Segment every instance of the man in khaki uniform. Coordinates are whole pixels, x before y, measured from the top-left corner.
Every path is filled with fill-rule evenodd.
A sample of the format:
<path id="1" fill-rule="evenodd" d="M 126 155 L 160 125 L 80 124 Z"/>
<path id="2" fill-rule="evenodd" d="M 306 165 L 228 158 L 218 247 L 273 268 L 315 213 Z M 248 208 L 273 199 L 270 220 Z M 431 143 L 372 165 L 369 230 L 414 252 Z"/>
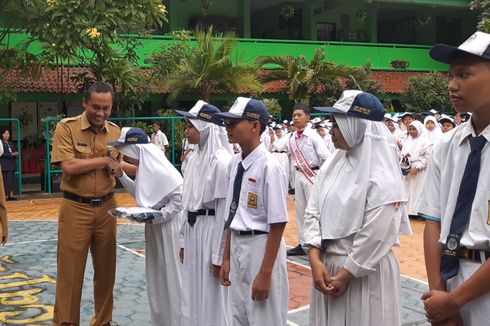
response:
<path id="1" fill-rule="evenodd" d="M 7 215 L 6 202 L 4 189 L 3 182 L 3 177 L 1 173 L 0 174 L 0 246 L 2 246 L 6 244 L 8 237 L 8 224 Z"/>
<path id="2" fill-rule="evenodd" d="M 83 101 L 84 113 L 76 117 L 64 119 L 58 123 L 53 140 L 53 148 L 51 162 L 61 164 L 62 174 L 61 188 L 64 197 L 59 211 L 56 298 L 53 325 L 79 325 L 80 313 L 80 305 L 87 254 L 90 247 L 94 269 L 94 291 L 95 313 L 89 325 L 96 326 L 111 325 L 113 302 L 113 288 L 115 280 L 116 250 L 116 220 L 108 214 L 108 210 L 116 206 L 113 190 L 115 186 L 114 173 L 120 170 L 118 162 L 119 156 L 116 151 L 108 149 L 106 144 L 117 139 L 120 132 L 119 127 L 106 120 L 110 117 L 114 96 L 112 88 L 104 83 L 96 82 L 89 89 Z"/>

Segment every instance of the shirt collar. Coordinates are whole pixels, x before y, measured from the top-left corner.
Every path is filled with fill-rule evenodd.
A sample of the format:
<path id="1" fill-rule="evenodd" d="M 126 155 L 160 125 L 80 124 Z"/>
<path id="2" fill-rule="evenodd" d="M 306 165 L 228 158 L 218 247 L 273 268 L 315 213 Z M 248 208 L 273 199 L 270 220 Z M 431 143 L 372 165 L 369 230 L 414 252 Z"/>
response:
<path id="1" fill-rule="evenodd" d="M 244 168 L 246 170 L 260 157 L 266 153 L 267 151 L 264 144 L 260 142 L 260 145 L 255 148 L 246 158 L 241 161 Z"/>
<path id="2" fill-rule="evenodd" d="M 458 128 L 461 128 L 460 138 L 458 144 L 458 146 L 462 144 L 464 140 L 468 139 L 470 135 L 475 137 L 477 136 L 475 132 L 471 122 L 471 117 L 470 120 L 461 124 Z M 488 143 L 489 141 L 490 143 L 490 125 L 489 125 L 482 131 L 481 135 L 485 137 Z"/>
<path id="3" fill-rule="evenodd" d="M 302 136 L 311 136 L 312 132 L 316 132 L 317 131 L 309 127 L 307 127 L 303 129 Z M 297 132 L 294 133 L 296 137 L 298 137 Z"/>
<path id="4" fill-rule="evenodd" d="M 82 113 L 81 122 L 81 130 L 85 130 L 91 128 L 91 125 L 86 116 L 86 113 L 84 112 Z M 102 129 L 100 130 L 105 131 L 108 129 L 108 121 L 106 120 Z"/>

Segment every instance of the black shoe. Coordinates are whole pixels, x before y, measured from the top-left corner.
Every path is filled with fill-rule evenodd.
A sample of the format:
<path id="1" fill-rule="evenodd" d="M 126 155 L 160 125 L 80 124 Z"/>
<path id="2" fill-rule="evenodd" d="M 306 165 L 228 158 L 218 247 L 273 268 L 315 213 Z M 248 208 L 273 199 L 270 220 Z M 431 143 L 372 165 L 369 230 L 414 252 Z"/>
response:
<path id="1" fill-rule="evenodd" d="M 17 199 L 17 197 L 10 196 L 6 199 L 9 201 L 13 200 L 14 201 L 18 200 Z"/>
<path id="2" fill-rule="evenodd" d="M 301 245 L 299 245 L 291 249 L 287 250 L 287 256 L 293 256 L 306 255 L 306 253 L 303 249 Z"/>

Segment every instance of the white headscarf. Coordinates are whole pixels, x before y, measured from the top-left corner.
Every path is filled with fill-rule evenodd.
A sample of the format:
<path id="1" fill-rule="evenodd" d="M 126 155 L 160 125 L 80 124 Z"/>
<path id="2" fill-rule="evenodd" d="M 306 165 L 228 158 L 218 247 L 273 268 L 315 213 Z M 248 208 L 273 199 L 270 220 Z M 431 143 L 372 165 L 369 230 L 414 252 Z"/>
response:
<path id="1" fill-rule="evenodd" d="M 126 156 L 139 160 L 139 165 L 136 172 L 135 185 L 135 198 L 139 207 L 152 208 L 175 189 L 182 184 L 183 180 L 180 174 L 168 160 L 160 149 L 153 144 L 149 143 L 147 144 L 127 144 L 119 146 L 117 149 Z"/>
<path id="2" fill-rule="evenodd" d="M 431 145 L 431 143 L 425 135 L 425 128 L 423 123 L 417 120 L 411 122 L 410 126 L 415 127 L 418 132 L 418 136 L 414 138 L 411 136 L 409 136 L 404 143 L 401 151 L 401 155 L 404 156 L 410 152 L 410 160 L 412 161 L 418 159 L 418 154 L 415 150 L 420 147 L 424 148 Z"/>
<path id="3" fill-rule="evenodd" d="M 349 147 L 349 150 L 336 150 L 332 156 L 321 168 L 320 174 L 316 182 L 320 195 L 318 199 L 322 206 L 320 210 L 322 214 L 322 239 L 340 239 L 355 233 L 362 227 L 365 211 L 391 203 L 406 202 L 407 198 L 398 161 L 397 149 L 393 137 L 383 122 L 377 122 L 350 116 L 334 114 L 335 119 Z M 410 227 L 407 228 L 408 216 L 404 214 L 400 231 L 410 233 Z"/>
<path id="4" fill-rule="evenodd" d="M 225 180 L 224 173 L 217 173 L 216 168 L 217 160 L 231 160 L 233 150 L 227 139 L 226 132 L 224 127 L 220 127 L 212 123 L 197 119 L 188 119 L 199 132 L 200 136 L 200 141 L 192 156 L 189 158 L 184 175 L 184 182 L 182 199 L 184 208 L 190 211 L 196 211 L 199 209 L 205 208 L 205 204 L 212 202 L 215 198 L 226 198 L 228 180 Z"/>
<path id="5" fill-rule="evenodd" d="M 423 124 L 426 130 L 425 129 L 425 134 L 426 136 L 432 144 L 434 144 L 438 143 L 441 139 L 443 135 L 440 125 L 434 116 L 427 116 L 424 120 Z M 428 121 L 432 121 L 435 125 L 434 129 L 431 130 L 427 129 L 426 124 Z"/>

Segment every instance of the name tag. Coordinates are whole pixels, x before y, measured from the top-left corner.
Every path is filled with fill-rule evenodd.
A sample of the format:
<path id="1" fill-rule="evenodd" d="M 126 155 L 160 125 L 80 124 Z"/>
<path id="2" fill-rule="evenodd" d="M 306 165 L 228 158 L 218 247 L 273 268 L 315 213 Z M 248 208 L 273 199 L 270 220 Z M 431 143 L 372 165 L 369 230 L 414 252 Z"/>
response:
<path id="1" fill-rule="evenodd" d="M 78 140 L 77 145 L 77 146 L 86 147 L 88 146 L 86 143 L 80 142 Z"/>
<path id="2" fill-rule="evenodd" d="M 247 206 L 248 208 L 252 208 L 256 209 L 257 207 L 257 194 L 256 194 L 249 192 L 248 191 L 248 195 Z"/>

